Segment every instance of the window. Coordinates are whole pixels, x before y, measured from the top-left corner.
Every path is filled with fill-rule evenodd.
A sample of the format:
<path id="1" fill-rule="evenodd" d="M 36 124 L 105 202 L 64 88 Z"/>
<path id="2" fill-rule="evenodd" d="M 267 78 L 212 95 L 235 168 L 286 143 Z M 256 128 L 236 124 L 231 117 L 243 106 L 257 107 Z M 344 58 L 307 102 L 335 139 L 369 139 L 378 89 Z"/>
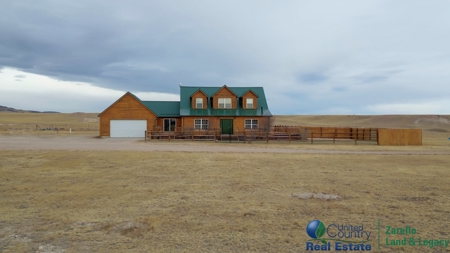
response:
<path id="1" fill-rule="evenodd" d="M 208 129 L 208 124 L 209 124 L 208 120 L 204 119 L 195 119 L 194 126 L 195 129 L 199 129 L 206 130 Z"/>
<path id="2" fill-rule="evenodd" d="M 253 109 L 253 98 L 247 98 L 246 101 L 246 109 Z"/>
<path id="3" fill-rule="evenodd" d="M 245 129 L 258 129 L 258 120 L 254 119 L 246 119 L 245 122 Z"/>
<path id="4" fill-rule="evenodd" d="M 196 108 L 203 108 L 203 98 L 196 98 Z"/>
<path id="5" fill-rule="evenodd" d="M 219 98 L 218 101 L 218 108 L 228 108 L 228 109 L 232 108 L 231 105 L 231 98 Z"/>
<path id="6" fill-rule="evenodd" d="M 176 123 L 176 119 L 164 119 L 164 125 L 163 127 L 164 131 L 175 131 Z"/>

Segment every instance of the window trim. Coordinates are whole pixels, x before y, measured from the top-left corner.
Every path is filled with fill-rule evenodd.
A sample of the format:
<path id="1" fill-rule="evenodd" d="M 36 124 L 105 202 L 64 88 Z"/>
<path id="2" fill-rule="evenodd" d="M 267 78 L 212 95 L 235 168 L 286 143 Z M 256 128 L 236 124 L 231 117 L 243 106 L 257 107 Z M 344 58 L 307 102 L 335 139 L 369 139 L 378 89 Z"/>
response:
<path id="1" fill-rule="evenodd" d="M 196 109 L 203 109 L 203 98 L 196 98 L 195 105 L 196 105 Z M 199 104 L 201 104 L 201 107 L 199 107 Z M 200 103 L 197 101 L 201 100 Z"/>
<path id="2" fill-rule="evenodd" d="M 232 98 L 218 98 L 218 108 L 221 109 L 232 109 Z M 227 99 L 228 101 L 229 99 L 229 107 L 227 107 L 228 103 L 226 103 Z M 222 103 L 223 107 L 220 106 Z"/>
<path id="3" fill-rule="evenodd" d="M 209 119 L 194 119 L 194 129 L 197 130 L 209 130 Z M 197 121 L 200 121 L 200 123 L 197 123 Z"/>
<path id="4" fill-rule="evenodd" d="M 253 129 L 251 130 L 255 129 L 259 129 L 259 119 L 244 119 L 244 129 L 250 129 L 248 130 Z M 250 123 L 247 123 L 247 121 L 250 121 Z M 248 127 L 249 126 L 251 127 Z"/>
<path id="5" fill-rule="evenodd" d="M 175 118 L 164 118 L 163 121 L 163 131 L 166 132 L 172 132 L 176 130 L 177 124 L 177 119 Z M 168 122 L 166 122 L 167 120 Z M 166 124 L 168 123 L 168 125 Z"/>
<path id="6" fill-rule="evenodd" d="M 254 109 L 254 99 L 252 98 L 246 98 L 245 104 L 246 102 L 246 109 Z M 247 102 L 250 100 L 251 100 L 251 103 Z M 249 104 L 251 104 L 251 107 L 249 107 Z"/>

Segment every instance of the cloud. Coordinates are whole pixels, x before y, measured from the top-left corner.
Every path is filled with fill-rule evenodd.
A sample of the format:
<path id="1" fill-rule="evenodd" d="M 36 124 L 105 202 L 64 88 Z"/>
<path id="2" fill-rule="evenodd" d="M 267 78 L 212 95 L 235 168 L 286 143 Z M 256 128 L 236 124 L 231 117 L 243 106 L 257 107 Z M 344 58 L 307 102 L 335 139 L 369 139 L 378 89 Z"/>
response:
<path id="1" fill-rule="evenodd" d="M 320 73 L 307 73 L 299 76 L 299 82 L 309 84 L 314 84 L 322 82 L 328 79 L 324 74 Z"/>
<path id="2" fill-rule="evenodd" d="M 84 83 L 109 90 L 178 94 L 178 84 L 206 86 L 226 85 L 233 86 L 264 86 L 273 113 L 339 113 L 345 111 L 352 113 L 369 113 L 369 106 L 384 104 L 411 104 L 423 99 L 444 101 L 450 92 L 450 47 L 450 36 L 444 32 L 450 25 L 447 11 L 450 6 L 446 1 L 386 1 L 363 2 L 355 0 L 334 1 L 300 1 L 276 2 L 251 0 L 218 2 L 197 0 L 191 1 L 112 1 L 88 0 L 72 1 L 64 0 L 56 1 L 44 0 L 39 2 L 27 1 L 5 1 L 0 12 L 0 66 L 21 70 L 24 74 L 31 73 L 73 83 Z M 79 111 L 75 104 L 73 110 Z"/>
<path id="3" fill-rule="evenodd" d="M 61 81 L 41 75 L 33 74 L 27 74 L 27 79 L 16 79 L 15 77 L 19 75 L 23 75 L 23 72 L 12 69 L 5 68 L 0 76 L 0 98 L 1 104 L 19 109 L 29 109 L 41 111 L 49 111 L 72 112 L 78 111 L 91 112 L 101 112 L 125 93 L 127 90 L 115 90 L 94 86 L 88 83 L 79 82 Z M 148 92 L 134 92 L 141 100 L 156 100 L 179 101 L 179 94 Z M 14 84 L 14 81 L 21 81 L 20 86 Z"/>
<path id="4" fill-rule="evenodd" d="M 450 108 L 450 104 L 449 100 L 432 101 L 413 103 L 401 103 L 385 104 L 381 104 L 371 105 L 367 106 L 367 110 L 373 114 L 448 114 L 448 108 Z"/>

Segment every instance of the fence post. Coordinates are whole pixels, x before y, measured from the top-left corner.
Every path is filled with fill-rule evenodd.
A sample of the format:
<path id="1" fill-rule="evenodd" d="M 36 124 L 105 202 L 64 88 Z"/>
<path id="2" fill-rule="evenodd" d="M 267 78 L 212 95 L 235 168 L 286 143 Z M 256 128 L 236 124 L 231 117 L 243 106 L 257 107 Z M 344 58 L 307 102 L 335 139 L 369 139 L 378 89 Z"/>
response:
<path id="1" fill-rule="evenodd" d="M 147 130 L 145 130 L 145 143 L 147 140 Z"/>
<path id="2" fill-rule="evenodd" d="M 378 127 L 376 132 L 377 134 L 377 145 L 380 145 L 380 130 Z"/>
<path id="3" fill-rule="evenodd" d="M 289 132 L 288 134 L 289 138 L 288 136 L 289 142 L 290 144 L 291 142 L 291 133 Z"/>
<path id="4" fill-rule="evenodd" d="M 246 143 L 246 132 L 244 128 L 244 143 Z"/>
<path id="5" fill-rule="evenodd" d="M 171 132 L 169 130 L 168 135 L 168 141 L 172 140 L 171 139 Z"/>
<path id="6" fill-rule="evenodd" d="M 336 134 L 336 127 L 333 135 L 333 144 L 335 144 Z"/>
<path id="7" fill-rule="evenodd" d="M 266 132 L 266 143 L 268 143 L 269 139 L 269 132 Z"/>
<path id="8" fill-rule="evenodd" d="M 313 132 L 311 130 L 311 144 L 313 144 Z"/>

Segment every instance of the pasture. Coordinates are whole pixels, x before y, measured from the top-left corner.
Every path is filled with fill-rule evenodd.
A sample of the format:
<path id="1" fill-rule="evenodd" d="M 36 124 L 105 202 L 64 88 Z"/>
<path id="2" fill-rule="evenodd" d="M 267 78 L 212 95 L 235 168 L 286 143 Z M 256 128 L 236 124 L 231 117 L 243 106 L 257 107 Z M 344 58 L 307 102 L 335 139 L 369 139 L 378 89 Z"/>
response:
<path id="1" fill-rule="evenodd" d="M 378 242 L 377 225 L 400 227 L 410 226 L 417 229 L 417 237 L 429 239 L 450 239 L 450 187 L 449 183 L 450 145 L 446 138 L 447 124 L 443 121 L 420 121 L 414 124 L 415 119 L 402 120 L 398 127 L 410 124 L 424 126 L 424 147 L 389 147 L 321 144 L 275 143 L 266 145 L 261 143 L 243 144 L 177 142 L 158 141 L 145 143 L 141 140 L 116 140 L 95 138 L 95 132 L 84 132 L 73 135 L 63 132 L 4 130 L 0 137 L 0 252 L 305 252 L 305 244 L 310 239 L 304 230 L 310 220 L 319 219 L 325 223 L 364 225 L 365 230 L 372 232 L 370 240 L 374 252 L 449 252 L 447 247 L 383 247 L 385 236 L 381 236 L 382 250 L 375 249 Z M 340 196 L 338 200 L 330 200 L 296 197 L 306 193 L 322 193 Z M 277 121 L 312 125 L 314 120 L 290 115 L 290 118 L 277 117 Z M 348 120 L 347 125 L 356 126 L 359 120 Z M 0 113 L 0 122 L 8 121 Z M 317 118 L 321 125 L 327 120 Z M 22 143 L 14 146 L 18 139 Z"/>

